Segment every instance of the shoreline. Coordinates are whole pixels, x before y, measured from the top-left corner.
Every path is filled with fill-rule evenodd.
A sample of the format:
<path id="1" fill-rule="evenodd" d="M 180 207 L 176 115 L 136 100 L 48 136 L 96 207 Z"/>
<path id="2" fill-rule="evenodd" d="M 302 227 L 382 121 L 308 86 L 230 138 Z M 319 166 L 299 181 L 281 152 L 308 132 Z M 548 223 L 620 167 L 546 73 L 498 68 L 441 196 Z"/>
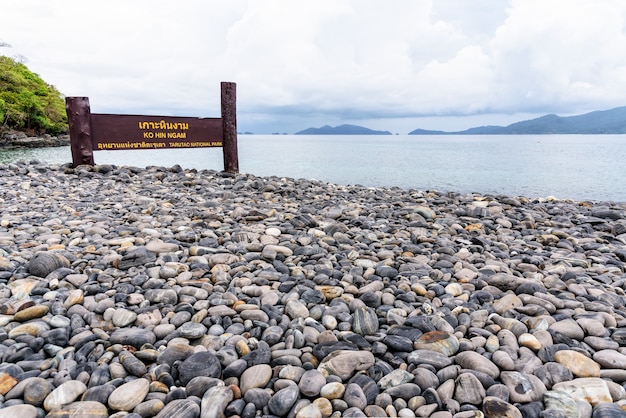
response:
<path id="1" fill-rule="evenodd" d="M 626 411 L 626 203 L 592 202 L 337 185 L 314 180 L 224 174 L 213 170 L 183 170 L 180 166 L 139 168 L 107 165 L 76 167 L 19 162 L 0 165 L 0 382 L 0 417 L 18 413 L 24 418 L 52 412 L 58 416 L 88 407 L 98 417 L 119 416 L 130 410 L 141 416 L 211 416 L 254 417 L 258 413 L 276 417 L 409 416 L 441 418 L 485 416 L 538 417 L 541 411 L 574 411 L 582 417 Z"/>
<path id="2" fill-rule="evenodd" d="M 70 138 L 68 134 L 54 136 L 47 134 L 35 136 L 30 136 L 24 132 L 12 130 L 4 131 L 0 131 L 0 150 L 8 150 L 19 149 L 36 148 L 49 147 L 70 146 Z"/>

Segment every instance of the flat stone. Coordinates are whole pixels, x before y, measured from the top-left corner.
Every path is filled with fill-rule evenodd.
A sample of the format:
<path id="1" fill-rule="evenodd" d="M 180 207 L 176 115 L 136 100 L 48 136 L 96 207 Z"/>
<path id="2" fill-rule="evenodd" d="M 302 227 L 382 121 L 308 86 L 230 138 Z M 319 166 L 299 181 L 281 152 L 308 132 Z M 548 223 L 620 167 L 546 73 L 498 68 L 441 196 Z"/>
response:
<path id="1" fill-rule="evenodd" d="M 131 381 L 120 386 L 108 397 L 108 405 L 112 410 L 121 411 L 130 411 L 142 402 L 143 402 L 149 391 L 150 385 L 150 381 L 140 378 Z"/>

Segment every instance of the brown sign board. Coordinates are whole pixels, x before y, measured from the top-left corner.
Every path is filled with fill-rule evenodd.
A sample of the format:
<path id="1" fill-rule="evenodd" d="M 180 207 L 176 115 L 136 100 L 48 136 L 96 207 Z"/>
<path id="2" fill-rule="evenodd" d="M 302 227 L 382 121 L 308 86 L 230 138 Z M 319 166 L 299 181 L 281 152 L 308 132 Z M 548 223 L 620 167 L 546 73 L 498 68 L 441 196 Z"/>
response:
<path id="1" fill-rule="evenodd" d="M 93 150 L 123 150 L 146 149 L 185 148 L 210 147 L 222 147 L 223 130 L 221 118 L 203 118 L 127 115 L 109 114 L 95 114 L 91 113 L 91 134 Z"/>
<path id="2" fill-rule="evenodd" d="M 221 118 L 174 117 L 108 114 L 92 114 L 88 97 L 67 97 L 66 102 L 73 166 L 95 164 L 93 152 L 100 150 L 128 150 L 211 147 L 223 147 L 224 171 L 230 173 L 239 173 L 237 138 L 236 102 L 236 84 L 231 82 L 221 82 Z"/>

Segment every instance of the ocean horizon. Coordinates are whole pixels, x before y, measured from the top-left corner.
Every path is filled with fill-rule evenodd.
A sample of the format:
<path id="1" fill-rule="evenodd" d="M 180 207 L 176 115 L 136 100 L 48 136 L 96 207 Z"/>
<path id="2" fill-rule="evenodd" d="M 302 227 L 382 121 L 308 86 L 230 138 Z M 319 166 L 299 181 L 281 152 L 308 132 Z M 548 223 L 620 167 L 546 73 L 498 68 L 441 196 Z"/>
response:
<path id="1" fill-rule="evenodd" d="M 386 135 L 238 135 L 239 172 L 254 175 L 312 179 L 346 185 L 356 184 L 371 187 L 396 187 L 419 190 L 436 190 L 442 192 L 475 193 L 540 198 L 553 197 L 561 199 L 626 202 L 626 182 L 624 178 L 624 162 L 626 158 L 626 135 Z M 96 164 L 110 164 L 143 167 L 154 165 L 169 167 L 177 164 L 186 169 L 201 169 L 223 170 L 222 148 L 115 151 L 95 151 L 94 156 Z M 53 164 L 71 163 L 71 152 L 69 147 L 0 151 L 0 163 L 35 159 Z"/>

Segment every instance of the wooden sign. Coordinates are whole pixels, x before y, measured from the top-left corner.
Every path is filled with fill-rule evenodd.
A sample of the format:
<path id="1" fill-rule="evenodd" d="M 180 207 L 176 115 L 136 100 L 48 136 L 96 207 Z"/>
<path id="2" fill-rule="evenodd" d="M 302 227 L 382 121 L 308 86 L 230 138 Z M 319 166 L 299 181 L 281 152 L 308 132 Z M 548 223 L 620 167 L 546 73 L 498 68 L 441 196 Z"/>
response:
<path id="1" fill-rule="evenodd" d="M 236 83 L 221 82 L 221 118 L 204 118 L 103 114 L 92 114 L 90 110 L 89 99 L 85 97 L 67 97 L 66 101 L 72 153 L 73 167 L 83 164 L 94 165 L 93 152 L 101 150 L 130 150 L 153 149 L 222 147 L 224 156 L 224 172 L 239 173 L 236 124 Z"/>
<path id="2" fill-rule="evenodd" d="M 91 114 L 92 145 L 94 150 L 124 150 L 147 149 L 182 148 L 213 147 L 223 147 L 223 135 L 222 122 L 220 118 L 201 118 L 125 115 L 106 114 Z"/>

